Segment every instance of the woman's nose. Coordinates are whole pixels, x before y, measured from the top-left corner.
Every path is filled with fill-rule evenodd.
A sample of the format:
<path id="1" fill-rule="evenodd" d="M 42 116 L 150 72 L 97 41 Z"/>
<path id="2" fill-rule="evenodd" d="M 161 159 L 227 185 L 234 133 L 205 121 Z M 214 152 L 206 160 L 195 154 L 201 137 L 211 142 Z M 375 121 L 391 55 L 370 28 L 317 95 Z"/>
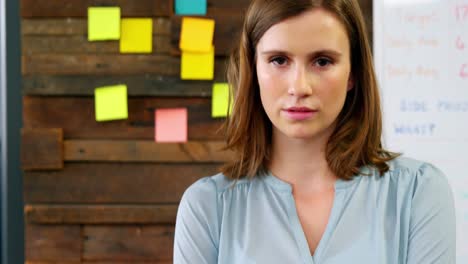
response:
<path id="1" fill-rule="evenodd" d="M 297 69 L 294 69 L 292 73 L 291 80 L 288 91 L 289 95 L 300 97 L 308 96 L 312 94 L 312 78 L 311 73 L 306 72 L 308 70 L 303 67 L 297 67 Z"/>

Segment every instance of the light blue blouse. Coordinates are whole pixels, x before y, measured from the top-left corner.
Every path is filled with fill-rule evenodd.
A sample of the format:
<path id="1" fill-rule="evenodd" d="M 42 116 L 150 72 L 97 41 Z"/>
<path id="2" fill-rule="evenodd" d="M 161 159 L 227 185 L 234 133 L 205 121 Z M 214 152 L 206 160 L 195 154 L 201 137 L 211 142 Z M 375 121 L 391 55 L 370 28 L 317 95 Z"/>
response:
<path id="1" fill-rule="evenodd" d="M 329 220 L 324 233 L 312 256 L 297 214 L 291 185 L 270 174 L 257 177 L 252 180 L 242 179 L 231 189 L 232 182 L 221 174 L 200 179 L 186 190 L 179 205 L 176 223 L 174 247 L 174 264 L 181 264 L 294 264 L 298 263 L 315 264 L 341 264 L 348 263 L 371 264 L 454 264 L 456 252 L 455 213 L 453 195 L 447 179 L 440 170 L 427 163 L 401 157 L 389 162 L 390 169 L 383 177 L 379 177 L 375 169 L 363 167 L 361 173 L 371 173 L 371 176 L 359 175 L 350 181 L 338 180 L 335 184 L 335 196 Z"/>

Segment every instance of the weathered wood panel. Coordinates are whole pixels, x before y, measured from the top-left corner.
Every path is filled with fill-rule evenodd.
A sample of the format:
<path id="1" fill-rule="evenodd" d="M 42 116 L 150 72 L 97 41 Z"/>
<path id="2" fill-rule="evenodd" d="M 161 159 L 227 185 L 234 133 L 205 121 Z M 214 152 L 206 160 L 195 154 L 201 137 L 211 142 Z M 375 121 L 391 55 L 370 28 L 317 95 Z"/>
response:
<path id="1" fill-rule="evenodd" d="M 21 17 L 87 17 L 87 8 L 90 6 L 119 6 L 121 9 L 121 15 L 124 17 L 171 16 L 173 7 L 172 4 L 172 0 L 160 0 L 156 1 L 152 0 L 140 0 L 136 1 L 132 0 L 69 0 L 65 1 L 61 0 L 49 0 L 45 1 L 31 0 L 21 0 Z"/>
<path id="2" fill-rule="evenodd" d="M 173 0 L 162 0 L 158 1 L 146 0 L 133 1 L 129 0 L 68 0 L 64 5 L 63 1 L 57 0 L 40 1 L 34 0 L 21 0 L 21 13 L 22 17 L 87 17 L 87 8 L 90 6 L 120 6 L 121 10 L 122 16 L 170 16 L 173 12 Z M 241 0 L 237 1 L 225 0 L 208 0 L 207 5 L 209 14 L 211 9 L 245 9 L 251 1 L 249 0 Z"/>
<path id="3" fill-rule="evenodd" d="M 62 129 L 56 128 L 52 128 L 48 129 L 22 129 L 21 133 L 22 137 L 21 142 L 21 162 L 23 170 L 28 170 L 47 169 L 51 170 L 63 168 L 63 133 Z"/>
<path id="4" fill-rule="evenodd" d="M 36 225 L 26 224 L 25 229 L 25 257 L 27 261 L 53 261 L 76 262 L 81 260 L 82 245 L 81 234 L 81 230 L 79 225 Z"/>
<path id="5" fill-rule="evenodd" d="M 173 261 L 171 260 L 163 260 L 157 261 L 159 260 L 149 261 L 137 261 L 131 260 L 133 261 L 125 261 L 127 262 L 119 261 L 108 261 L 110 262 L 104 261 L 93 261 L 87 262 L 89 261 L 83 261 L 82 264 L 173 264 Z"/>
<path id="6" fill-rule="evenodd" d="M 51 133 L 45 129 L 32 129 L 23 134 L 23 140 L 26 144 L 23 148 L 22 163 L 23 169 L 30 170 L 57 169 L 63 168 L 63 161 L 95 161 L 118 162 L 162 162 L 171 163 L 190 162 L 194 163 L 207 162 L 223 162 L 232 158 L 232 152 L 223 150 L 224 142 L 218 141 L 191 141 L 184 143 L 158 143 L 153 141 L 123 140 L 119 141 L 109 140 L 67 140 L 62 143 L 62 135 L 57 136 L 58 133 Z"/>
<path id="7" fill-rule="evenodd" d="M 142 261 L 161 260 L 168 261 L 172 259 L 172 250 L 174 238 L 174 226 L 167 226 L 159 225 L 157 226 L 84 226 L 83 231 L 84 238 L 83 255 L 83 260 L 91 260 Z"/>
<path id="8" fill-rule="evenodd" d="M 31 74 L 69 74 L 84 75 L 115 74 L 131 74 L 154 73 L 165 75 L 174 76 L 180 75 L 180 59 L 176 57 L 160 55 L 152 55 L 106 54 L 37 54 L 33 55 L 22 55 L 22 73 L 26 75 Z"/>
<path id="9" fill-rule="evenodd" d="M 107 204 L 99 205 L 61 205 L 39 204 L 27 204 L 24 210 L 26 221 L 30 223 L 43 224 L 174 224 L 177 212 L 177 205 L 111 205 Z"/>
<path id="10" fill-rule="evenodd" d="M 371 47 L 372 49 L 373 37 L 373 1 L 371 0 L 361 0 L 357 1 L 359 2 L 361 9 L 363 13 L 366 24 L 368 35 L 370 41 Z"/>
<path id="11" fill-rule="evenodd" d="M 95 161 L 118 162 L 165 162 L 169 163 L 178 162 L 222 162 L 231 159 L 231 153 L 221 149 L 226 145 L 222 142 L 198 142 L 176 143 L 156 143 L 153 141 L 135 141 L 91 140 L 68 140 L 64 142 L 64 159 L 67 161 Z"/>
<path id="12" fill-rule="evenodd" d="M 59 171 L 34 171 L 24 172 L 23 178 L 24 186 L 24 202 L 30 204 L 39 203 L 62 204 L 70 203 L 75 204 L 135 204 L 168 203 L 177 204 L 186 188 L 202 177 L 216 174 L 220 164 L 145 164 L 123 163 L 65 163 L 64 169 Z"/>
<path id="13" fill-rule="evenodd" d="M 84 262 L 78 261 L 29 261 L 27 260 L 23 263 L 28 264 L 81 264 Z"/>
<path id="14" fill-rule="evenodd" d="M 45 53 L 59 53 L 64 55 L 62 56 L 67 56 L 67 54 L 79 53 L 94 54 L 120 54 L 120 45 L 119 41 L 113 41 L 91 42 L 88 41 L 86 36 L 82 35 L 60 36 L 46 36 L 36 35 L 32 36 L 22 36 L 22 55 L 31 55 Z M 169 55 L 172 49 L 169 36 L 153 36 L 153 54 L 164 54 Z"/>
<path id="15" fill-rule="evenodd" d="M 42 95 L 65 96 L 94 96 L 94 89 L 97 87 L 112 85 L 116 83 L 123 83 L 127 85 L 127 91 L 129 96 L 149 96 L 172 97 L 206 97 L 210 98 L 212 94 L 213 81 L 186 81 L 182 80 L 178 77 L 172 77 L 160 75 L 148 74 L 143 75 L 134 75 L 86 76 L 46 75 L 36 75 L 24 76 L 22 80 L 22 90 L 24 95 Z M 225 80 L 218 80 L 224 83 Z"/>
<path id="16" fill-rule="evenodd" d="M 50 262 L 46 261 L 25 261 L 25 264 L 173 264 L 172 260 L 167 261 L 167 260 L 163 261 L 141 261 L 143 262 L 137 261 L 108 261 L 82 261 L 78 262 L 60 261 L 54 261 Z"/>
<path id="17" fill-rule="evenodd" d="M 38 74 L 73 75 L 105 75 L 120 74 L 124 75 L 135 74 L 157 74 L 169 76 L 180 76 L 180 58 L 167 55 L 102 54 L 36 54 L 32 55 L 22 55 L 22 71 L 23 75 Z M 224 79 L 226 71 L 226 59 L 218 57 L 215 60 L 215 67 L 214 76 L 215 80 Z"/>
<path id="18" fill-rule="evenodd" d="M 110 262 L 104 261 L 93 261 L 87 262 L 89 261 L 83 261 L 82 264 L 173 264 L 173 261 L 171 260 L 163 260 L 157 261 L 159 260 L 151 261 L 146 261 L 140 262 L 142 261 L 137 261 L 131 260 L 133 261 L 125 261 L 127 262 L 119 261 L 108 261 Z M 43 263 L 46 264 L 51 264 L 49 263 Z"/>
<path id="19" fill-rule="evenodd" d="M 237 9 L 246 9 L 251 2 L 251 0 L 239 0 L 235 1 L 229 0 L 208 0 L 207 3 L 207 8 L 208 6 L 207 12 L 210 12 L 210 10 L 215 9 L 230 9 L 228 10 Z"/>
<path id="20" fill-rule="evenodd" d="M 63 128 L 65 139 L 141 139 L 154 140 L 154 111 L 158 108 L 187 107 L 188 111 L 188 140 L 217 140 L 222 139 L 222 133 L 217 133 L 223 121 L 222 119 L 215 119 L 211 118 L 211 102 L 210 98 L 156 98 L 152 97 L 142 98 L 129 98 L 128 102 L 129 116 L 129 120 L 106 122 L 96 122 L 94 110 L 94 98 L 46 97 L 33 97 L 25 96 L 23 99 L 23 126 L 26 128 Z"/>
<path id="21" fill-rule="evenodd" d="M 42 19 L 22 19 L 21 24 L 21 35 L 41 35 L 45 36 L 62 35 L 80 35 L 87 36 L 87 19 L 79 18 L 60 18 L 56 19 L 50 18 L 46 18 Z M 171 31 L 171 23 L 169 18 L 155 17 L 152 19 L 153 23 L 153 35 L 163 36 L 166 35 L 170 35 Z"/>
<path id="22" fill-rule="evenodd" d="M 25 264 L 173 264 L 172 260 L 168 261 L 146 261 L 142 262 L 138 261 L 129 261 L 125 262 L 115 261 L 108 262 L 104 261 L 90 261 L 92 262 L 84 261 L 77 262 L 59 261 L 48 262 L 44 261 L 26 261 Z"/>

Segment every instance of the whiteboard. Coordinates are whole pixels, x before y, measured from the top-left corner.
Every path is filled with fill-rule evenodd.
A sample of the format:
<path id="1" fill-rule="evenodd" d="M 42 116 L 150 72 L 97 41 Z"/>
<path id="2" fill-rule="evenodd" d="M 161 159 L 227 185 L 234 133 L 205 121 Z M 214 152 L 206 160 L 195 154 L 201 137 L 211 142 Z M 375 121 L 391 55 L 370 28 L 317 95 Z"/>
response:
<path id="1" fill-rule="evenodd" d="M 376 69 L 382 95 L 384 118 L 384 144 L 389 150 L 402 152 L 407 156 L 433 163 L 447 175 L 454 194 L 457 217 L 457 264 L 468 264 L 468 0 L 374 0 L 374 55 Z"/>

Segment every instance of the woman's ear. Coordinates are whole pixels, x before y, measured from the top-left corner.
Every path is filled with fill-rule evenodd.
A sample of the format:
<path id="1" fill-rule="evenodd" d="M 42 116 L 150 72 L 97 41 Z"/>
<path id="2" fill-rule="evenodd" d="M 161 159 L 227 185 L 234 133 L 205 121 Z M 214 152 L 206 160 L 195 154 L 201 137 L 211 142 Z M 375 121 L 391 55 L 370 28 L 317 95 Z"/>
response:
<path id="1" fill-rule="evenodd" d="M 350 74 L 348 81 L 347 90 L 348 91 L 349 91 L 354 87 L 354 83 L 355 84 L 353 75 Z"/>

